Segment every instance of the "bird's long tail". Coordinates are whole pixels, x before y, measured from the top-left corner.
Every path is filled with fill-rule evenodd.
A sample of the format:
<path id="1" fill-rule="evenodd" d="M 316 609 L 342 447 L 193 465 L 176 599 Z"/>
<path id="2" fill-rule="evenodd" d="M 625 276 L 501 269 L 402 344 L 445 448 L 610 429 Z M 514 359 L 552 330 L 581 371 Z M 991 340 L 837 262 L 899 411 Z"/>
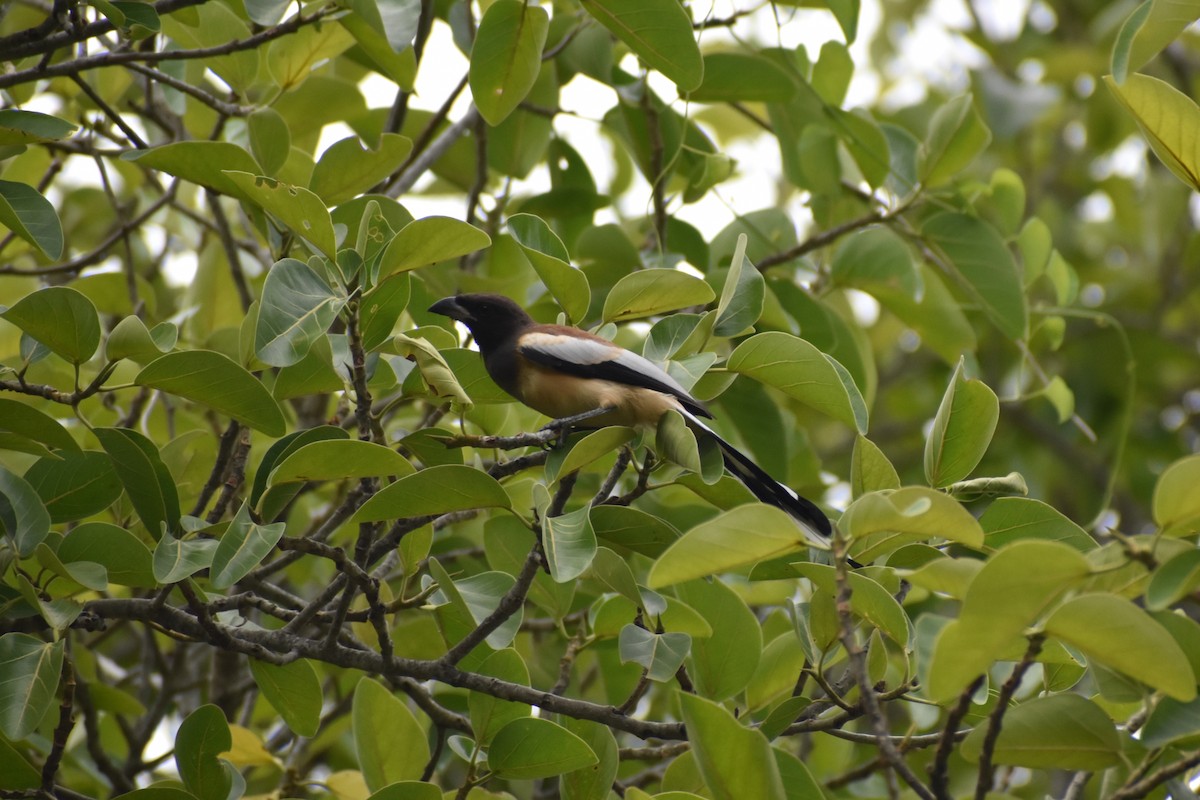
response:
<path id="1" fill-rule="evenodd" d="M 685 411 L 684 414 L 690 424 L 712 438 L 720 450 L 727 470 L 741 481 L 760 501 L 777 507 L 791 515 L 815 543 L 820 543 L 832 536 L 832 527 L 828 518 L 818 506 L 789 487 L 773 478 L 750 458 L 725 440 L 696 416 Z"/>

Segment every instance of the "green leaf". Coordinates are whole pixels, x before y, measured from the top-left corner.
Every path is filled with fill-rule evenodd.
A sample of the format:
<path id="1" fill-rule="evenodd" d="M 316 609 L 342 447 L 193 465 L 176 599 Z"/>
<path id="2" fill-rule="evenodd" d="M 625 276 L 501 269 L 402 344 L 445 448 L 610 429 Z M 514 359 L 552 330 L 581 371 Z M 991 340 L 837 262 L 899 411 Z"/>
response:
<path id="1" fill-rule="evenodd" d="M 469 80 L 472 96 L 481 115 L 491 126 L 497 126 L 507 118 L 526 97 L 536 81 L 540 69 L 542 52 L 549 26 L 549 15 L 540 6 L 528 6 L 520 0 L 497 0 L 485 12 L 475 37 L 470 59 Z"/>
<path id="2" fill-rule="evenodd" d="M 39 290 L 25 296 L 13 306 L 0 313 L 0 317 L 15 325 L 58 355 L 74 364 L 80 364 L 89 360 L 98 348 L 101 334 L 98 312 L 90 300 L 77 290 L 67 287 L 55 286 Z"/>
<path id="3" fill-rule="evenodd" d="M 121 800 L 196 800 L 196 795 L 182 789 L 171 786 L 154 785 L 143 789 L 139 789 L 125 794 L 120 795 Z"/>
<path id="4" fill-rule="evenodd" d="M 1096 549 L 1097 543 L 1086 531 L 1054 508 L 1038 500 L 1016 497 L 999 498 L 989 505 L 979 519 L 989 547 L 1000 548 L 1014 541 L 1025 539 L 1037 539 L 1057 541 L 1084 552 Z"/>
<path id="5" fill-rule="evenodd" d="M 1106 75 L 1104 81 L 1135 119 L 1158 157 L 1173 173 L 1194 190 L 1200 190 L 1200 137 L 1195 136 L 1195 132 L 1200 126 L 1200 109 L 1193 100 L 1164 81 L 1141 74 L 1129 75 L 1125 83 L 1119 85 Z"/>
<path id="6" fill-rule="evenodd" d="M 64 642 L 47 643 L 23 633 L 7 633 L 0 637 L 0 730 L 7 739 L 16 742 L 26 739 L 39 725 L 42 719 L 54 705 L 62 670 Z"/>
<path id="7" fill-rule="evenodd" d="M 571 266 L 567 250 L 558 237 L 544 220 L 531 214 L 514 214 L 506 221 L 514 240 L 520 245 L 525 256 L 549 291 L 573 323 L 578 324 L 584 319 L 590 306 L 591 292 L 587 277 L 582 271 Z M 500 246 L 503 239 L 496 243 Z"/>
<path id="8" fill-rule="evenodd" d="M 230 751 L 233 742 L 231 733 L 223 712 L 216 705 L 205 705 L 198 708 L 186 717 L 180 726 L 175 739 L 175 759 L 178 771 L 186 789 L 201 800 L 226 800 L 231 786 L 231 778 L 218 755 Z"/>
<path id="9" fill-rule="evenodd" d="M 703 59 L 703 82 L 688 95 L 691 101 L 705 103 L 740 102 L 787 102 L 796 94 L 797 86 L 791 75 L 772 60 L 756 54 L 735 52 L 718 52 L 705 55 Z"/>
<path id="10" fill-rule="evenodd" d="M 511 508 L 511 500 L 496 480 L 483 471 L 467 466 L 449 464 L 431 467 L 402 478 L 381 490 L 360 507 L 351 522 L 359 523 L 446 513 L 452 511 L 485 508 Z"/>
<path id="11" fill-rule="evenodd" d="M 453 582 L 453 589 L 467 609 L 474 626 L 482 623 L 496 608 L 500 601 L 516 582 L 512 574 L 496 571 L 489 571 L 470 576 Z M 503 649 L 511 645 L 520 627 L 524 614 L 517 612 L 485 639 L 486 643 L 494 649 Z M 449 576 L 443 574 L 438 582 L 440 590 L 445 586 Z"/>
<path id="12" fill-rule="evenodd" d="M 673 632 L 658 634 L 631 623 L 624 626 L 620 632 L 618 642 L 621 663 L 637 663 L 647 670 L 647 679 L 658 682 L 670 681 L 676 675 L 690 649 L 691 637 L 685 633 Z"/>
<path id="13" fill-rule="evenodd" d="M 583 468 L 600 458 L 613 452 L 634 439 L 636 432 L 631 428 L 620 426 L 610 426 L 590 433 L 570 443 L 570 447 L 562 453 L 564 457 L 552 474 L 547 467 L 547 479 L 555 479 L 559 476 L 564 476 Z"/>
<path id="14" fill-rule="evenodd" d="M 854 71 L 854 63 L 848 47 L 844 44 L 835 40 L 828 40 L 821 45 L 819 57 L 812 67 L 811 82 L 812 88 L 826 104 L 833 106 L 843 106 Z"/>
<path id="15" fill-rule="evenodd" d="M 284 522 L 262 525 L 257 524 L 251 519 L 249 502 L 240 507 L 221 538 L 212 559 L 210 582 L 214 589 L 223 590 L 232 586 L 260 564 L 282 537 L 286 526 Z"/>
<path id="16" fill-rule="evenodd" d="M 0 398 L 0 430 L 15 433 L 59 450 L 79 451 L 80 447 L 68 431 L 54 418 L 23 402 Z"/>
<path id="17" fill-rule="evenodd" d="M 491 244 L 491 239 L 485 232 L 465 222 L 448 217 L 432 216 L 413 221 L 400 230 L 384 250 L 379 264 L 379 282 L 392 275 L 460 257 L 487 247 Z"/>
<path id="18" fill-rule="evenodd" d="M 238 13 L 225 4 L 203 4 L 187 14 L 173 13 L 162 17 L 163 30 L 174 42 L 175 46 L 186 49 L 218 46 L 248 38 L 251 34 L 250 26 Z M 258 77 L 260 64 L 263 54 L 257 50 L 238 50 L 229 54 L 204 59 L 204 66 L 214 72 L 239 95 L 245 97 L 250 87 Z"/>
<path id="19" fill-rule="evenodd" d="M 786 513 L 774 507 L 758 503 L 734 508 L 694 527 L 673 543 L 656 561 L 647 579 L 649 587 L 656 589 L 701 577 L 736 570 L 764 560 L 807 550 L 809 543 L 805 535 Z"/>
<path id="20" fill-rule="evenodd" d="M 832 106 L 826 108 L 826 113 L 831 119 L 831 125 L 848 150 L 863 177 L 871 186 L 880 187 L 890 175 L 890 156 L 888 139 L 874 119 L 865 111 L 860 109 L 850 112 Z"/>
<path id="21" fill-rule="evenodd" d="M 111 467 L 111 462 L 105 453 L 94 451 L 64 451 L 54 456 L 38 460 L 26 472 L 24 478 L 42 499 L 53 523 L 79 520 L 100 512 L 112 504 L 122 493 L 122 483 Z"/>
<path id="22" fill-rule="evenodd" d="M 353 36 L 340 25 L 321 25 L 317 26 L 303 26 L 290 35 L 276 39 L 268 46 L 266 59 L 271 75 L 282 90 L 287 91 L 297 88 L 324 62 L 339 55 L 354 44 Z"/>
<path id="23" fill-rule="evenodd" d="M 134 0 L 114 0 L 109 4 L 125 18 L 120 25 L 123 33 L 134 39 L 144 39 L 151 35 L 158 33 L 161 29 L 161 19 L 154 7 Z"/>
<path id="24" fill-rule="evenodd" d="M 745 727 L 720 705 L 698 696 L 680 693 L 679 698 L 681 712 L 695 755 L 697 765 L 706 785 L 716 800 L 735 800 L 752 797 L 764 800 L 783 800 L 787 797 L 774 755 L 767 738 L 759 731 Z"/>
<path id="25" fill-rule="evenodd" d="M 856 438 L 852 453 L 850 477 L 852 496 L 856 499 L 870 492 L 900 489 L 900 479 L 894 467 L 877 445 L 859 434 Z"/>
<path id="26" fill-rule="evenodd" d="M 1164 470 L 1156 483 L 1153 498 L 1153 518 L 1166 535 L 1188 535 L 1200 521 L 1200 498 L 1194 488 L 1200 483 L 1200 455 L 1192 455 L 1176 461 Z"/>
<path id="27" fill-rule="evenodd" d="M 144 150 L 132 151 L 122 155 L 123 159 L 134 162 L 145 169 L 161 171 L 241 200 L 249 200 L 248 196 L 226 172 L 235 171 L 257 175 L 263 171 L 251 154 L 239 146 L 228 142 L 202 141 L 183 141 Z"/>
<path id="28" fill-rule="evenodd" d="M 766 291 L 765 281 L 759 271 L 744 258 L 748 237 L 740 233 L 716 310 L 716 321 L 712 332 L 718 336 L 732 336 L 740 334 L 752 327 L 762 315 Z"/>
<path id="29" fill-rule="evenodd" d="M 412 150 L 413 142 L 408 138 L 395 133 L 383 133 L 376 148 L 365 148 L 358 136 L 350 136 L 335 143 L 324 151 L 314 167 L 309 189 L 323 200 L 327 206 L 336 206 L 351 199 L 387 178 L 407 159 Z"/>
<path id="30" fill-rule="evenodd" d="M 273 486 L 288 482 L 320 481 L 389 476 L 404 476 L 413 474 L 415 470 L 405 458 L 391 448 L 371 442 L 346 439 L 333 439 L 309 443 L 291 450 L 269 474 L 268 485 Z"/>
<path id="31" fill-rule="evenodd" d="M 130 315 L 123 318 L 111 331 L 105 344 L 105 357 L 111 361 L 129 359 L 143 365 L 171 350 L 179 330 L 171 323 L 165 322 L 155 326 L 154 331 L 149 330 L 139 317 Z"/>
<path id="32" fill-rule="evenodd" d="M 583 768 L 560 775 L 559 782 L 563 800 L 607 800 L 617 775 L 619 764 L 619 752 L 616 739 L 609 727 L 600 723 L 563 716 L 562 723 L 568 730 L 577 735 L 590 747 L 599 760 L 597 765 Z"/>
<path id="33" fill-rule="evenodd" d="M 765 708 L 785 695 L 790 696 L 796 685 L 797 677 L 805 665 L 806 653 L 795 630 L 787 630 L 769 642 L 765 648 L 754 677 L 746 691 L 746 701 L 749 708 L 757 710 Z"/>
<path id="34" fill-rule="evenodd" d="M 976 217 L 956 212 L 946 212 L 935 215 L 925 222 L 921 232 L 957 272 L 974 298 L 1003 333 L 1013 340 L 1023 339 L 1027 334 L 1028 321 L 1022 283 L 1011 253 L 998 232 L 990 225 Z"/>
<path id="35" fill-rule="evenodd" d="M 98 592 L 106 590 L 108 583 L 106 570 L 102 565 L 92 562 L 78 562 L 65 563 L 44 541 L 36 548 L 34 556 L 43 569 L 52 574 L 78 584 L 83 587 Z"/>
<path id="36" fill-rule="evenodd" d="M 152 555 L 148 547 L 134 534 L 113 524 L 101 522 L 87 522 L 76 527 L 67 534 L 58 548 L 57 555 L 64 562 L 69 564 L 77 561 L 97 563 L 106 568 L 108 583 L 137 588 L 154 588 L 157 584 L 153 570 Z"/>
<path id="37" fill-rule="evenodd" d="M 847 45 L 853 44 L 856 38 L 858 22 L 860 11 L 860 0 L 825 0 L 825 4 L 833 14 L 844 34 Z"/>
<path id="38" fill-rule="evenodd" d="M 1101 771 L 1122 761 L 1121 741 L 1112 719 L 1095 703 L 1079 695 L 1067 693 L 1032 699 L 1007 711 L 992 755 L 994 763 L 1036 769 L 1051 769 Z M 963 757 L 975 764 L 980 760 L 988 725 L 977 726 L 963 742 L 961 749 Z"/>
<path id="39" fill-rule="evenodd" d="M 231 417 L 249 427 L 273 437 L 282 436 L 287 429 L 281 408 L 262 383 L 246 370 L 221 353 L 203 350 L 168 353 L 148 365 L 133 379 L 136 384 L 150 387 L 188 399 Z"/>
<path id="40" fill-rule="evenodd" d="M 37 790 L 41 785 L 41 771 L 33 766 L 17 748 L 6 739 L 0 737 L 0 769 L 6 777 L 6 785 L 14 790 Z"/>
<path id="41" fill-rule="evenodd" d="M 850 602 L 853 611 L 903 647 L 908 645 L 909 638 L 908 617 L 893 596 L 878 582 L 862 574 L 851 572 L 846 576 L 852 592 Z M 831 565 L 809 563 L 791 563 L 790 568 L 794 573 L 809 579 L 829 597 L 837 596 L 836 571 Z"/>
<path id="42" fill-rule="evenodd" d="M 312 245 L 318 252 L 335 261 L 337 256 L 333 225 L 325 203 L 321 198 L 306 188 L 285 183 L 269 177 L 243 171 L 226 169 L 222 172 L 240 190 L 240 194 L 261 207 L 296 235 Z"/>
<path id="43" fill-rule="evenodd" d="M 868 424 L 866 405 L 858 389 L 840 364 L 805 340 L 782 332 L 768 332 L 753 336 L 739 344 L 727 360 L 728 371 L 745 374 L 794 398 L 830 416 L 862 433 L 866 432 Z"/>
<path id="44" fill-rule="evenodd" d="M 677 85 L 681 92 L 692 92 L 701 85 L 704 75 L 704 62 L 697 44 L 689 15 L 676 0 L 582 0 L 583 8 L 628 46 L 647 66 L 658 70 Z"/>
<path id="45" fill-rule="evenodd" d="M 886 285 L 876 285 L 868 291 L 889 311 L 920 335 L 923 343 L 949 365 L 954 366 L 963 354 L 974 352 L 977 346 L 976 335 L 961 306 L 948 289 L 939 274 L 929 266 L 922 264 L 917 269 L 925 294 L 915 299 Z"/>
<path id="46" fill-rule="evenodd" d="M 23 558 L 28 557 L 49 533 L 51 518 L 41 499 L 33 487 L 23 478 L 0 466 L 0 522 L 18 555 Z"/>
<path id="47" fill-rule="evenodd" d="M 1174 556 L 1156 569 L 1146 590 L 1145 596 L 1147 608 L 1153 611 L 1166 609 L 1189 594 L 1200 582 L 1200 550 L 1187 550 Z"/>
<path id="48" fill-rule="evenodd" d="M 262 107 L 247 117 L 247 130 L 251 153 L 266 174 L 274 176 L 284 166 L 291 152 L 291 135 L 286 121 L 278 111 L 270 107 Z"/>
<path id="49" fill-rule="evenodd" d="M 362 678 L 355 688 L 351 712 L 355 748 L 366 785 L 373 792 L 397 781 L 419 780 L 430 755 L 427 737 L 421 725 L 405 703 L 378 682 L 370 678 Z"/>
<path id="50" fill-rule="evenodd" d="M 1046 622 L 1045 631 L 1082 651 L 1088 658 L 1157 689 L 1179 701 L 1188 702 L 1196 698 L 1196 677 L 1185 654 L 1175 640 L 1160 624 L 1130 601 L 1112 594 L 1089 594 L 1072 599 L 1057 609 Z M 1154 658 L 1145 658 L 1146 653 L 1154 653 Z"/>
<path id="51" fill-rule="evenodd" d="M 488 766 L 497 777 L 512 780 L 526 780 L 544 778 L 588 767 L 598 763 L 598 759 L 590 747 L 579 737 L 557 724 L 545 719 L 530 717 L 522 717 L 511 721 L 497 732 L 488 751 Z"/>
<path id="52" fill-rule="evenodd" d="M 179 539 L 172 535 L 165 535 L 158 543 L 153 554 L 153 569 L 156 582 L 163 584 L 170 584 L 179 582 L 211 566 L 216 549 L 219 545 L 218 541 L 211 539 Z"/>
<path id="53" fill-rule="evenodd" d="M 393 339 L 395 349 L 400 356 L 417 363 L 421 377 L 432 394 L 438 397 L 447 398 L 459 405 L 470 408 L 472 400 L 459 382 L 457 376 L 434 344 L 426 339 L 398 334 Z"/>
<path id="54" fill-rule="evenodd" d="M 607 504 L 593 507 L 591 513 L 592 525 L 599 539 L 624 551 L 632 551 L 654 558 L 658 557 L 679 535 L 678 531 L 661 518 L 635 508 Z"/>
<path id="55" fill-rule="evenodd" d="M 268 486 L 268 479 L 273 469 L 293 452 L 310 443 L 327 440 L 346 440 L 350 437 L 347 432 L 336 426 L 320 426 L 288 434 L 271 445 L 263 456 L 255 475 L 250 494 L 250 501 L 257 507 Z"/>
<path id="56" fill-rule="evenodd" d="M 297 363 L 307 354 L 315 339 L 324 335 L 345 302 L 331 290 L 326 280 L 319 276 L 305 263 L 296 259 L 287 258 L 279 261 L 268 271 L 261 295 L 255 332 L 255 354 L 267 365 L 282 367 Z"/>
<path id="57" fill-rule="evenodd" d="M 999 402 L 994 392 L 983 382 L 963 375 L 964 362 L 960 361 L 945 392 L 926 442 L 924 461 L 926 478 L 933 487 L 942 488 L 967 477 L 979 463 L 989 446 L 999 418 Z"/>
<path id="58" fill-rule="evenodd" d="M 886 226 L 872 226 L 846 237 L 836 250 L 831 267 L 831 277 L 835 284 L 860 289 L 872 294 L 879 288 L 913 299 L 919 298 L 923 291 L 923 283 L 910 250 L 901 238 Z"/>
<path id="59" fill-rule="evenodd" d="M 62 139 L 68 137 L 77 129 L 76 125 L 56 117 L 38 112 L 18 109 L 0 110 L 0 146 L 22 145 Z"/>
<path id="60" fill-rule="evenodd" d="M 407 91 L 412 91 L 416 70 L 415 55 L 410 47 L 420 21 L 420 0 L 348 0 L 344 4 L 354 12 L 338 18 L 338 22 L 352 34 L 365 54 L 378 66 L 380 72 Z"/>
<path id="61" fill-rule="evenodd" d="M 1028 494 L 1028 486 L 1023 476 L 1019 473 L 1014 471 L 1005 476 L 983 477 L 956 482 L 947 487 L 945 491 L 953 498 L 963 503 L 967 503 L 986 498 L 995 498 L 1011 496 L 1023 497 Z"/>
<path id="62" fill-rule="evenodd" d="M 1117 83 L 1123 83 L 1130 72 L 1137 71 L 1173 41 L 1194 21 L 1200 16 L 1200 4 L 1193 0 L 1145 0 L 1125 21 L 1114 43 L 1111 59 L 1113 76 Z"/>
<path id="63" fill-rule="evenodd" d="M 1010 649 L 1011 644 L 1065 592 L 1080 584 L 1090 573 L 1089 565 L 1078 551 L 1060 543 L 1031 539 L 1010 544 L 993 555 L 970 583 L 959 618 L 944 627 L 937 639 L 929 669 L 927 688 L 930 697 L 938 701 L 951 700 Z"/>
<path id="64" fill-rule="evenodd" d="M 563 262 L 570 262 L 569 252 L 559 236 L 554 231 L 541 217 L 526 213 L 518 213 L 508 217 L 506 224 L 513 238 L 525 249 L 538 251 Z"/>
<path id="65" fill-rule="evenodd" d="M 299 736 L 310 737 L 315 736 L 319 729 L 322 695 L 321 684 L 311 662 L 305 659 L 298 659 L 282 665 L 276 665 L 250 658 L 248 662 L 252 676 L 263 696 L 293 732 Z"/>
<path id="66" fill-rule="evenodd" d="M 388 785 L 370 795 L 366 800 L 444 800 L 443 793 L 436 784 L 418 781 L 399 781 Z"/>
<path id="67" fill-rule="evenodd" d="M 6 227 L 13 233 L 39 249 L 48 259 L 57 260 L 62 256 L 64 240 L 61 224 L 54 206 L 33 187 L 23 183 L 0 180 L 0 224 Z"/>
<path id="68" fill-rule="evenodd" d="M 411 295 L 411 280 L 404 276 L 387 281 L 365 294 L 360 305 L 360 320 L 364 350 L 368 352 L 375 350 L 391 338 L 398 319 L 407 306 Z"/>
<path id="69" fill-rule="evenodd" d="M 597 581 L 606 589 L 622 596 L 639 608 L 644 604 L 639 587 L 628 562 L 613 550 L 606 547 L 599 547 L 591 564 L 589 577 Z"/>
<path id="70" fill-rule="evenodd" d="M 1163 747 L 1182 739 L 1189 739 L 1200 734 L 1200 700 L 1194 700 L 1188 703 L 1181 703 L 1169 697 L 1164 697 L 1155 704 L 1139 734 L 1138 739 L 1146 747 L 1154 749 Z"/>
<path id="71" fill-rule="evenodd" d="M 683 467 L 689 471 L 699 475 L 703 469 L 699 447 L 696 435 L 677 411 L 669 410 L 660 417 L 655 432 L 655 449 L 661 458 Z"/>
<path id="72" fill-rule="evenodd" d="M 991 139 L 991 134 L 975 106 L 970 93 L 957 97 L 939 106 L 930 120 L 928 136 L 922 146 L 922 157 L 919 178 L 926 186 L 936 186 L 956 178 L 987 146 Z"/>
<path id="73" fill-rule="evenodd" d="M 754 614 L 737 594 L 717 578 L 711 581 L 694 581 L 679 585 L 675 590 L 676 595 L 711 625 L 712 635 L 706 638 L 694 638 L 689 663 L 689 672 L 699 694 L 715 701 L 725 700 L 739 693 L 748 685 L 755 673 L 762 654 L 762 629 Z"/>
<path id="74" fill-rule="evenodd" d="M 570 512 L 544 519 L 543 542 L 548 565 L 553 579 L 560 583 L 572 581 L 587 570 L 596 554 L 597 542 L 589 517 L 589 508 L 585 506 Z"/>
<path id="75" fill-rule="evenodd" d="M 472 729 L 477 742 L 483 746 L 488 746 L 495 735 L 503 726 L 514 719 L 530 717 L 532 707 L 528 704 L 505 700 L 477 691 L 471 691 L 467 697 Z M 506 648 L 494 652 L 483 661 L 475 671 L 480 674 L 527 687 L 530 682 L 528 669 L 524 661 L 516 650 Z"/>
<path id="76" fill-rule="evenodd" d="M 705 306 L 715 298 L 715 294 L 706 282 L 685 273 L 671 269 L 648 269 L 634 272 L 621 278 L 612 288 L 605 299 L 603 315 L 604 321 L 618 321 L 647 317 L 692 306 Z"/>

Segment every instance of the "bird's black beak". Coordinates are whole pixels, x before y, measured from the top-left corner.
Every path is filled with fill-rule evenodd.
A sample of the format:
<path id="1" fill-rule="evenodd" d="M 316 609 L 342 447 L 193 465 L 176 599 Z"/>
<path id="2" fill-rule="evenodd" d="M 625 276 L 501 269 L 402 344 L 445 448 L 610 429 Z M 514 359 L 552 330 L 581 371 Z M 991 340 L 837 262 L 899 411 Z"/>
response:
<path id="1" fill-rule="evenodd" d="M 447 297 L 436 302 L 429 308 L 429 312 L 445 316 L 457 321 L 465 321 L 471 318 L 469 310 L 459 303 L 457 297 Z"/>

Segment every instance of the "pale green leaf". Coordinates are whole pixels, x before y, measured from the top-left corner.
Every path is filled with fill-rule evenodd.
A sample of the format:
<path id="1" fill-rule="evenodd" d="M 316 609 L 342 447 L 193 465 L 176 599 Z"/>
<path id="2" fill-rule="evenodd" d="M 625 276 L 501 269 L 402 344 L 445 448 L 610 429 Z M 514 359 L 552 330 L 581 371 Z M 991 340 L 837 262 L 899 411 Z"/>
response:
<path id="1" fill-rule="evenodd" d="M 676 0 L 582 0 L 583 8 L 632 49 L 647 66 L 656 69 L 677 84 L 681 92 L 689 92 L 700 86 L 704 76 L 704 63 L 694 35 L 690 16 Z"/>
<path id="2" fill-rule="evenodd" d="M 336 260 L 337 255 L 333 225 L 324 201 L 305 187 L 291 185 L 268 177 L 247 172 L 225 169 L 222 173 L 239 189 L 241 194 L 260 206 L 295 234 L 309 243 L 318 251 L 331 260 Z"/>
<path id="3" fill-rule="evenodd" d="M 281 436 L 287 430 L 281 408 L 261 382 L 245 369 L 220 353 L 203 350 L 193 350 L 167 354 L 147 365 L 134 379 L 135 384 L 150 387 L 188 399 L 227 415 L 248 426 L 273 437 Z"/>
<path id="4" fill-rule="evenodd" d="M 649 586 L 656 589 L 701 577 L 736 570 L 770 558 L 806 551 L 809 545 L 806 535 L 786 513 L 772 506 L 756 503 L 732 509 L 694 527 L 673 543 L 656 561 L 647 580 Z"/>
<path id="5" fill-rule="evenodd" d="M 977 379 L 964 377 L 964 364 L 961 360 L 952 376 L 936 415 L 926 442 L 924 461 L 926 478 L 933 487 L 942 488 L 967 477 L 979 463 L 989 446 L 999 418 L 999 402 L 994 392 L 985 384 Z"/>
<path id="6" fill-rule="evenodd" d="M 0 317 L 15 325 L 58 355 L 74 364 L 80 364 L 90 359 L 99 346 L 101 331 L 98 313 L 91 300 L 77 290 L 62 286 L 52 286 L 28 294 L 11 307 L 0 313 Z"/>
<path id="7" fill-rule="evenodd" d="M 549 25 L 549 17 L 545 9 L 516 0 L 496 0 L 485 12 L 475 37 L 470 59 L 469 84 L 477 108 L 489 125 L 496 126 L 505 120 L 528 94 L 537 78 L 541 64 L 541 57 Z"/>
<path id="8" fill-rule="evenodd" d="M 726 366 L 729 371 L 745 374 L 794 398 L 834 418 L 861 433 L 865 433 L 868 425 L 865 403 L 852 381 L 848 384 L 831 359 L 807 341 L 783 332 L 768 332 L 753 336 L 741 343 L 730 356 Z"/>
<path id="9" fill-rule="evenodd" d="M 59 259 L 63 253 L 64 239 L 61 223 L 53 204 L 39 193 L 35 188 L 24 183 L 0 180 L 0 224 L 38 249 L 50 259 Z"/>
<path id="10" fill-rule="evenodd" d="M 402 478 L 384 488 L 370 498 L 355 515 L 351 522 L 357 523 L 446 513 L 451 511 L 494 507 L 506 509 L 512 507 L 508 496 L 496 480 L 481 470 L 461 465 L 448 464 L 428 468 Z"/>
<path id="11" fill-rule="evenodd" d="M 407 705 L 376 680 L 364 677 L 355 688 L 351 713 L 355 748 L 366 785 L 372 792 L 398 781 L 419 780 L 430 754 L 426 733 Z"/>

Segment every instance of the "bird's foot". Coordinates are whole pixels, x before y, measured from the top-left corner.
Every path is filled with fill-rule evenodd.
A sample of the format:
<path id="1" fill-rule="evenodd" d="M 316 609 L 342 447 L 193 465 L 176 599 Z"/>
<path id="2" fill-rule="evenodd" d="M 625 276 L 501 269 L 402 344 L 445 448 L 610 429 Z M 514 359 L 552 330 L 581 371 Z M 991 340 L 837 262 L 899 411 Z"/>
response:
<path id="1" fill-rule="evenodd" d="M 561 445 L 570 431 L 579 424 L 608 413 L 615 409 L 610 406 L 602 406 L 573 416 L 556 419 L 543 426 L 542 432 L 552 432 L 556 434 L 551 441 L 554 443 L 550 446 L 556 447 Z"/>

